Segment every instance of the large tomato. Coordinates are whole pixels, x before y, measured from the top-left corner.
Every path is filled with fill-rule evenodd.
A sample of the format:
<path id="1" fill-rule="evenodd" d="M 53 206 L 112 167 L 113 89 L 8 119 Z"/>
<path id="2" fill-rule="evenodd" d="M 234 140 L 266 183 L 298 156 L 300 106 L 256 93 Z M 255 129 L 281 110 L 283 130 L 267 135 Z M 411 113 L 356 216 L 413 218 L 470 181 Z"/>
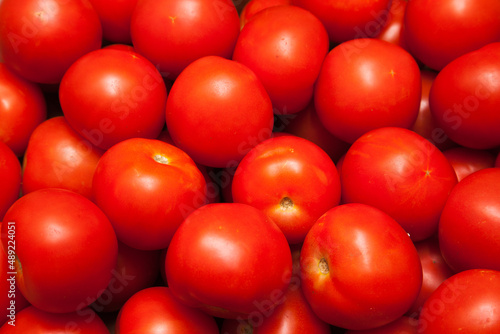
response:
<path id="1" fill-rule="evenodd" d="M 22 197 L 13 204 L 5 216 L 2 226 L 2 243 L 4 250 L 15 248 L 16 257 L 15 262 L 9 269 L 17 272 L 16 281 L 22 293 L 31 304 L 44 311 L 58 313 L 73 312 L 82 309 L 98 298 L 109 282 L 117 260 L 117 240 L 113 228 L 105 214 L 93 203 L 82 195 L 63 189 L 50 188 L 38 190 Z M 9 229 L 16 232 L 9 234 Z"/>
<path id="2" fill-rule="evenodd" d="M 0 141 L 0 182 L 2 186 L 0 193 L 0 222 L 9 208 L 17 199 L 18 199 L 21 187 L 21 165 L 18 159 L 12 151 L 7 145 Z"/>
<path id="3" fill-rule="evenodd" d="M 69 124 L 86 139 L 95 146 L 106 149 L 123 140 L 134 137 L 155 138 L 159 135 L 164 125 L 167 91 L 162 77 L 153 65 L 147 59 L 132 51 L 105 48 L 87 54 L 76 61 L 68 70 L 62 79 L 59 91 L 59 96 L 62 109 Z"/>
<path id="4" fill-rule="evenodd" d="M 290 5 L 292 0 L 250 0 L 245 3 L 240 13 L 240 24 L 241 28 L 256 14 L 261 11 L 267 8 L 275 6 L 284 5 Z"/>
<path id="5" fill-rule="evenodd" d="M 205 179 L 193 161 L 185 152 L 174 146 L 155 139 L 132 138 L 117 144 L 104 153 L 97 165 L 93 180 L 93 194 L 95 202 L 108 216 L 120 241 L 132 247 L 144 250 L 155 250 L 167 247 L 174 233 L 185 217 L 198 207 L 206 203 L 205 192 Z"/>
<path id="6" fill-rule="evenodd" d="M 243 159 L 236 170 L 232 184 L 232 191 L 233 201 L 251 205 L 261 210 L 273 220 L 279 227 L 291 244 L 301 243 L 311 227 L 320 216 L 331 208 L 339 204 L 340 198 L 340 180 L 335 165 L 329 156 L 315 144 L 303 138 L 288 135 L 271 138 L 254 147 Z"/>
<path id="7" fill-rule="evenodd" d="M 275 6 L 261 11 L 252 18 L 243 28 L 239 36 L 234 50 L 233 59 L 249 67 L 259 77 L 270 97 L 276 114 L 283 114 L 295 113 L 305 108 L 312 101 L 314 85 L 319 74 L 324 59 L 328 52 L 329 46 L 328 35 L 320 20 L 308 11 L 296 6 Z"/>
<path id="8" fill-rule="evenodd" d="M 368 205 L 355 203 L 336 206 L 319 218 L 306 237 L 301 252 L 300 261 L 304 294 L 313 310 L 322 320 L 339 327 L 356 330 L 369 329 L 385 325 L 401 317 L 410 307 L 418 295 L 422 282 L 422 270 L 419 258 L 411 239 L 397 222 L 385 213 Z"/>
<path id="9" fill-rule="evenodd" d="M 413 57 L 402 48 L 388 42 L 376 39 L 359 39 L 343 43 L 331 50 L 324 62 L 315 88 L 314 99 L 317 114 L 327 129 L 333 134 L 342 140 L 351 143 L 370 130 L 386 126 L 411 127 L 418 115 L 421 93 L 421 83 L 419 67 Z"/>
<path id="10" fill-rule="evenodd" d="M 489 43 L 500 41 L 500 2 L 496 0 L 442 0 L 438 1 L 428 0 L 409 0 L 406 9 L 404 27 L 404 36 L 408 48 L 412 54 L 426 65 L 436 70 L 440 70 L 451 61 L 464 54 L 477 49 Z"/>
<path id="11" fill-rule="evenodd" d="M 500 56 L 500 42 L 490 44 L 478 50 L 466 54 L 454 60 L 439 72 L 431 88 L 429 98 L 430 108 L 438 124 L 451 139 L 462 146 L 479 149 L 489 149 L 500 145 L 500 132 L 497 127 L 500 122 L 500 114 L 498 110 L 500 106 L 500 64 L 497 60 Z"/>
<path id="12" fill-rule="evenodd" d="M 17 73 L 31 81 L 50 84 L 59 83 L 66 70 L 80 57 L 89 52 L 101 48 L 102 30 L 98 15 L 88 0 L 74 0 L 70 1 L 50 0 L 5 0 L 0 3 L 0 59 Z"/>
<path id="13" fill-rule="evenodd" d="M 165 266 L 168 285 L 174 295 L 187 305 L 203 310 L 208 313 L 219 317 L 245 319 L 262 315 L 265 312 L 269 312 L 282 301 L 291 278 L 292 266 L 291 252 L 285 237 L 276 224 L 259 210 L 248 205 L 236 203 L 216 203 L 206 205 L 193 212 L 181 225 L 176 232 L 167 251 Z"/>
<path id="14" fill-rule="evenodd" d="M 469 269 L 491 269 L 500 270 L 500 220 L 500 168 L 486 168 L 478 171 L 466 177 L 454 187 L 444 207 L 439 224 L 439 243 L 444 258 L 451 268 L 457 272 Z"/>
<path id="15" fill-rule="evenodd" d="M 18 156 L 22 156 L 24 153 L 28 144 L 29 137 L 37 125 L 41 123 L 46 117 L 46 103 L 40 87 L 26 80 L 13 72 L 4 64 L 0 62 L 0 140 L 7 144 L 14 152 Z"/>
<path id="16" fill-rule="evenodd" d="M 197 162 L 206 166 L 219 167 L 226 167 L 233 163 L 237 164 L 250 149 L 264 140 L 270 138 L 274 121 L 272 104 L 268 95 L 259 79 L 248 67 L 235 61 L 215 56 L 208 56 L 191 63 L 174 82 L 167 101 L 166 116 L 166 123 L 170 134 L 175 144 L 186 152 Z"/>

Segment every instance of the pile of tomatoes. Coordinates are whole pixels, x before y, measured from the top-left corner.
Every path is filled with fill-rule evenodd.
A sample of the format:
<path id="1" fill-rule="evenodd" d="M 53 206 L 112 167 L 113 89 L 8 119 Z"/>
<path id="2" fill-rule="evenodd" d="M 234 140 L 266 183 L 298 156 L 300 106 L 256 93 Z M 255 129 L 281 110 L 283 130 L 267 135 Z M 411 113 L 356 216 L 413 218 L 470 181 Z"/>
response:
<path id="1" fill-rule="evenodd" d="M 204 333 L 209 334 L 284 333 L 500 333 L 500 2 L 496 0 L 382 0 L 378 1 L 266 0 L 5 0 L 0 2 L 0 210 L 2 250 L 0 254 L 0 333 Z"/>

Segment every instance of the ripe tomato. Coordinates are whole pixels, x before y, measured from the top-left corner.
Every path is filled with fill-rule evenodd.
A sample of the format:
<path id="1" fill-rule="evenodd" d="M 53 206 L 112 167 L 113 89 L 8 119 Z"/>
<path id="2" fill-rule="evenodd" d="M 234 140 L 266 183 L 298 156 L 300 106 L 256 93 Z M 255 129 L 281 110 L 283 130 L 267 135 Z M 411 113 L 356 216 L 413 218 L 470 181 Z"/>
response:
<path id="1" fill-rule="evenodd" d="M 300 137 L 287 135 L 268 139 L 255 147 L 244 157 L 236 170 L 232 184 L 232 191 L 233 201 L 250 205 L 261 210 L 276 223 L 291 244 L 297 244 L 302 242 L 311 227 L 321 215 L 331 208 L 339 204 L 340 198 L 340 180 L 335 165 L 326 153 L 313 143 Z"/>
<path id="2" fill-rule="evenodd" d="M 242 28 L 255 14 L 267 8 L 275 6 L 284 5 L 290 5 L 292 0 L 250 0 L 245 3 L 239 15 L 240 17 L 240 27 Z"/>
<path id="3" fill-rule="evenodd" d="M 7 144 L 17 156 L 22 156 L 26 149 L 31 134 L 37 125 L 41 123 L 46 117 L 46 103 L 40 87 L 28 81 L 14 73 L 4 64 L 0 62 L 0 118 L 2 121 L 0 124 L 0 140 Z"/>
<path id="4" fill-rule="evenodd" d="M 202 310 L 212 315 L 225 318 L 235 318 L 246 319 L 259 316 L 268 312 L 281 302 L 289 284 L 292 268 L 291 252 L 285 237 L 278 227 L 261 211 L 248 205 L 236 203 L 215 203 L 201 207 L 188 216 L 176 232 L 167 251 L 165 266 L 168 284 L 173 294 L 185 304 Z"/>
<path id="5" fill-rule="evenodd" d="M 464 0 L 460 1 L 450 0 L 442 0 L 438 2 L 431 0 L 410 0 L 407 6 L 404 24 L 404 35 L 408 48 L 412 54 L 426 65 L 436 70 L 440 70 L 453 60 L 462 55 L 475 50 L 489 43 L 500 41 L 500 3 L 496 0 Z"/>
<path id="6" fill-rule="evenodd" d="M 237 164 L 250 149 L 264 140 L 270 138 L 274 121 L 271 101 L 261 82 L 249 68 L 238 62 L 214 56 L 210 56 L 199 59 L 188 66 L 173 84 L 167 103 L 166 114 L 166 123 L 171 137 L 176 145 L 190 155 L 194 161 L 203 165 L 214 167 L 227 167 L 233 163 Z"/>
<path id="7" fill-rule="evenodd" d="M 130 27 L 133 44 L 137 51 L 151 61 L 161 72 L 164 77 L 174 80 L 188 64 L 200 58 L 211 55 L 227 58 L 231 57 L 240 29 L 239 16 L 233 3 L 229 0 L 193 0 L 187 1 L 165 0 L 145 0 L 139 1 L 133 12 Z"/>
<path id="8" fill-rule="evenodd" d="M 455 171 L 459 182 L 467 176 L 479 170 L 494 167 L 496 156 L 492 152 L 485 150 L 478 150 L 462 147 L 454 147 L 442 152 L 451 164 Z"/>
<path id="9" fill-rule="evenodd" d="M 151 287 L 140 291 L 133 295 L 123 306 L 118 316 L 116 324 L 116 334 L 154 333 L 159 334 L 182 333 L 195 333 L 218 334 L 219 332 L 215 319 L 198 310 L 186 306 L 179 302 L 173 295 L 170 288 L 166 287 Z"/>
<path id="10" fill-rule="evenodd" d="M 117 250 L 117 239 L 109 220 L 97 206 L 82 195 L 63 189 L 50 188 L 35 191 L 22 197 L 13 204 L 5 216 L 2 226 L 2 245 L 6 251 L 15 245 L 16 258 L 14 268 L 9 267 L 9 270 L 17 272 L 16 281 L 22 293 L 31 304 L 44 311 L 58 313 L 74 312 L 82 309 L 97 299 L 109 283 L 112 269 L 116 266 Z M 16 234 L 9 233 L 12 229 Z"/>
<path id="11" fill-rule="evenodd" d="M 329 46 L 328 35 L 320 20 L 308 11 L 296 6 L 273 6 L 258 13 L 245 26 L 241 31 L 234 50 L 233 59 L 249 67 L 260 79 L 271 99 L 276 114 L 289 114 L 301 111 L 312 101 L 314 85 L 319 74 L 323 61 L 327 54 Z"/>
<path id="12" fill-rule="evenodd" d="M 0 59 L 17 73 L 28 80 L 41 83 L 52 84 L 59 83 L 65 72 L 78 58 L 89 52 L 101 48 L 102 30 L 98 15 L 88 0 L 75 0 L 71 1 L 49 0 L 40 1 L 36 0 L 5 0 L 0 3 Z"/>
<path id="13" fill-rule="evenodd" d="M 24 194 L 45 188 L 62 188 L 76 192 L 90 199 L 92 194 L 92 180 L 98 162 L 104 151 L 97 148 L 78 134 L 67 122 L 63 116 L 47 119 L 34 130 L 29 142 L 28 147 L 24 156 L 22 189 Z"/>
<path id="14" fill-rule="evenodd" d="M 413 241 L 417 241 L 425 239 L 437 232 L 439 218 L 449 194 L 457 182 L 454 170 L 444 155 L 433 145 L 427 140 L 412 131 L 406 129 L 389 127 L 377 129 L 365 134 L 352 144 L 345 157 L 342 167 L 341 180 L 342 198 L 347 203 L 354 202 L 368 204 L 383 210 L 396 220 L 410 235 Z"/>
<path id="15" fill-rule="evenodd" d="M 343 43 L 330 51 L 323 64 L 314 92 L 314 100 L 317 113 L 326 128 L 341 140 L 351 143 L 368 131 L 385 126 L 411 127 L 418 115 L 421 92 L 420 68 L 410 54 L 400 47 L 385 41 L 374 39 L 359 39 Z"/>
<path id="16" fill-rule="evenodd" d="M 185 217 L 198 207 L 206 203 L 205 192 L 205 179 L 191 158 L 184 152 L 176 147 L 161 141 L 152 139 L 133 138 L 119 143 L 106 151 L 99 161 L 93 180 L 93 194 L 95 202 L 108 216 L 116 232 L 118 239 L 129 246 L 144 250 L 155 250 L 167 247 L 174 233 Z"/>
<path id="17" fill-rule="evenodd" d="M 497 111 L 500 105 L 500 65 L 498 61 L 500 54 L 500 43 L 492 43 L 478 50 L 466 54 L 454 60 L 439 72 L 432 86 L 429 97 L 430 108 L 438 124 L 451 139 L 462 146 L 478 149 L 489 149 L 500 145 L 500 133 L 497 128 L 500 121 L 500 115 Z"/>
<path id="18" fill-rule="evenodd" d="M 323 321 L 342 328 L 357 330 L 374 328 L 390 323 L 403 315 L 416 299 L 422 283 L 422 270 L 419 258 L 411 239 L 396 221 L 382 211 L 367 205 L 354 203 L 337 206 L 331 209 L 320 218 L 308 233 L 303 244 L 300 257 L 302 288 L 307 299 L 313 310 Z"/>
<path id="19" fill-rule="evenodd" d="M 133 11 L 138 1 L 139 0 L 89 0 L 99 16 L 102 28 L 103 39 L 110 42 L 117 43 L 132 44 L 130 29 L 131 19 Z"/>
<path id="20" fill-rule="evenodd" d="M 349 330 L 344 334 L 419 334 L 418 329 L 417 322 L 409 317 L 404 316 L 386 325 L 372 329 L 356 331 L 357 330 Z"/>
<path id="21" fill-rule="evenodd" d="M 164 125 L 167 91 L 162 77 L 153 65 L 146 59 L 135 52 L 110 48 L 105 48 L 87 54 L 75 62 L 65 74 L 60 85 L 59 96 L 62 109 L 69 124 L 80 134 L 92 144 L 102 149 L 106 149 L 123 140 L 134 137 L 155 138 L 159 135 Z"/>
<path id="22" fill-rule="evenodd" d="M 469 269 L 489 269 L 500 270 L 500 223 L 500 217 L 498 213 L 500 209 L 500 168 L 486 168 L 478 171 L 466 177 L 455 186 L 446 202 L 439 223 L 439 242 L 442 254 L 444 258 L 451 268 L 457 272 Z"/>
<path id="23" fill-rule="evenodd" d="M 0 193 L 0 222 L 9 208 L 19 197 L 21 186 L 21 165 L 18 159 L 12 151 L 7 145 L 0 141 L 0 183 L 2 186 Z"/>
<path id="24" fill-rule="evenodd" d="M 405 49 L 407 49 L 406 43 L 404 37 L 403 29 L 404 25 L 404 19 L 406 7 L 408 1 L 404 0 L 391 0 L 391 6 L 388 12 L 388 16 L 387 21 L 383 27 L 381 28 L 380 33 L 375 38 L 383 40 L 399 46 Z"/>
<path id="25" fill-rule="evenodd" d="M 484 334 L 495 334 L 500 332 L 500 292 L 500 271 L 476 269 L 468 270 L 455 274 L 440 285 L 429 298 L 425 304 L 420 315 L 418 326 L 418 333 L 429 334 L 456 333 L 473 334 L 479 333 Z"/>

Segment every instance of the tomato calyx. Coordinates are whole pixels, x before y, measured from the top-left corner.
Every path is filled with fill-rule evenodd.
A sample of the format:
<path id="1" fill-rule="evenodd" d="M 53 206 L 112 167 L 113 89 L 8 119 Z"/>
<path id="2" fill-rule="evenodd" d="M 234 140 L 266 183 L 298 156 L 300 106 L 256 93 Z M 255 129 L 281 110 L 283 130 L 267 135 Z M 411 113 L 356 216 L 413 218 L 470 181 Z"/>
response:
<path id="1" fill-rule="evenodd" d="M 326 259 L 325 258 L 321 258 L 318 264 L 318 267 L 321 274 L 328 274 L 329 272 L 329 267 Z"/>
<path id="2" fill-rule="evenodd" d="M 161 164 L 163 164 L 167 165 L 169 162 L 169 160 L 164 156 L 160 154 L 157 154 L 153 156 L 153 159 L 157 162 Z"/>
<path id="3" fill-rule="evenodd" d="M 294 202 L 288 197 L 283 197 L 280 201 L 280 206 L 282 210 L 289 210 L 293 208 L 294 206 Z"/>

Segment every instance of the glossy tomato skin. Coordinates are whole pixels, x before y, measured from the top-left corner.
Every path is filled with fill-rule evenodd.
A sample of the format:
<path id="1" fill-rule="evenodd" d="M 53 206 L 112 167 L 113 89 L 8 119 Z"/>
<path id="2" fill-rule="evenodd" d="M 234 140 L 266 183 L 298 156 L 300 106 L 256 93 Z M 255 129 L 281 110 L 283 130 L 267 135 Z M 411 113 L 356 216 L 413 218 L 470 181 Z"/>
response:
<path id="1" fill-rule="evenodd" d="M 399 46 L 405 49 L 407 49 L 403 31 L 404 29 L 404 19 L 406 7 L 408 1 L 404 0 L 392 0 L 390 8 L 388 12 L 388 17 L 387 21 L 380 31 L 376 38 L 386 41 Z"/>
<path id="2" fill-rule="evenodd" d="M 439 241 L 442 255 L 451 268 L 456 272 L 471 269 L 489 269 L 500 270 L 500 260 L 498 256 L 500 249 L 500 218 L 498 214 L 498 208 L 500 201 L 500 168 L 486 168 L 478 171 L 466 177 L 455 186 L 448 199 L 442 213 L 439 224 Z"/>
<path id="3" fill-rule="evenodd" d="M 99 16 L 102 28 L 103 39 L 110 42 L 130 44 L 132 43 L 130 29 L 131 17 L 138 0 L 89 0 Z"/>
<path id="4" fill-rule="evenodd" d="M 240 28 L 239 17 L 233 2 L 229 0 L 220 0 L 216 2 L 209 0 L 179 1 L 172 0 L 143 0 L 138 3 L 133 12 L 131 22 L 131 33 L 133 44 L 137 51 L 143 55 L 156 65 L 164 77 L 174 80 L 188 64 L 200 58 L 211 55 L 227 58 L 231 58 L 234 47 Z"/>
<path id="5" fill-rule="evenodd" d="M 93 194 L 95 203 L 106 213 L 112 223 L 118 238 L 122 242 L 134 248 L 145 250 L 155 250 L 167 247 L 175 231 L 186 216 L 198 207 L 206 203 L 205 192 L 205 179 L 193 161 L 185 152 L 174 146 L 155 139 L 132 138 L 116 145 L 111 148 L 101 157 L 93 178 Z"/>
<path id="6" fill-rule="evenodd" d="M 410 128 L 417 117 L 421 95 L 421 83 L 419 67 L 411 55 L 400 47 L 385 41 L 374 39 L 359 39 L 343 43 L 331 50 L 325 59 L 315 87 L 314 100 L 317 114 L 327 129 L 341 140 L 351 143 L 368 131 L 381 127 L 394 126 Z"/>
<path id="7" fill-rule="evenodd" d="M 324 59 L 328 52 L 329 46 L 328 35 L 321 21 L 307 10 L 294 6 L 273 6 L 258 13 L 245 26 L 241 31 L 234 50 L 233 59 L 249 67 L 259 77 L 270 97 L 276 114 L 284 114 L 296 113 L 307 107 L 313 96 L 314 84 L 318 76 Z"/>
<path id="8" fill-rule="evenodd" d="M 176 145 L 187 153 L 198 163 L 212 167 L 229 167 L 238 163 L 249 150 L 263 140 L 270 138 L 274 121 L 272 103 L 264 87 L 258 78 L 248 67 L 235 61 L 215 56 L 208 56 L 191 63 L 175 81 L 169 94 L 166 111 L 166 123 L 171 137 Z"/>
<path id="9" fill-rule="evenodd" d="M 15 226 L 16 266 L 16 281 L 22 293 L 31 304 L 44 311 L 56 313 L 74 312 L 92 303 L 106 287 L 111 277 L 111 271 L 115 267 L 117 255 L 117 239 L 109 220 L 97 206 L 82 195 L 64 189 L 50 188 L 36 191 L 22 197 L 13 204 L 3 219 L 14 224 L 2 224 L 2 243 L 5 250 L 12 241 L 8 236 L 9 226 Z"/>
<path id="10" fill-rule="evenodd" d="M 125 304 L 118 315 L 116 329 L 116 334 L 152 333 L 159 334 L 203 333 L 212 334 L 218 334 L 219 332 L 217 325 L 214 319 L 201 311 L 186 306 L 179 302 L 174 296 L 170 288 L 166 287 L 152 287 L 140 291 L 133 295 Z"/>
<path id="11" fill-rule="evenodd" d="M 302 243 L 309 230 L 319 217 L 331 208 L 339 204 L 340 198 L 340 180 L 335 165 L 329 156 L 315 144 L 305 139 L 294 136 L 287 135 L 268 139 L 255 147 L 243 158 L 236 170 L 232 184 L 232 191 L 233 201 L 250 205 L 261 210 L 276 223 L 291 244 Z"/>
<path id="12" fill-rule="evenodd" d="M 485 150 L 478 150 L 462 147 L 455 147 L 443 151 L 443 153 L 451 164 L 456 172 L 458 181 L 460 181 L 467 176 L 479 170 L 487 168 L 493 168 L 495 164 L 496 155 L 489 151 Z"/>
<path id="13" fill-rule="evenodd" d="M 292 4 L 308 10 L 319 18 L 323 23 L 328 32 L 331 43 L 340 43 L 354 39 L 373 37 L 380 33 L 381 28 L 385 25 L 387 20 L 391 2 L 390 0 L 372 1 L 355 0 L 348 3 L 331 1 L 315 0 L 292 0 Z"/>
<path id="14" fill-rule="evenodd" d="M 58 314 L 43 311 L 31 306 L 24 309 L 17 314 L 14 326 L 7 323 L 0 327 L 0 334 L 11 334 L 30 333 L 34 334 L 57 333 L 101 334 L 108 334 L 109 332 L 104 323 L 95 312 L 88 308 L 83 309 L 77 312 Z"/>
<path id="15" fill-rule="evenodd" d="M 454 60 L 439 72 L 432 86 L 429 97 L 430 108 L 438 124 L 451 139 L 462 146 L 478 149 L 489 149 L 500 145 L 500 136 L 497 125 L 500 121 L 500 117 L 497 111 L 500 104 L 500 66 L 497 60 L 500 55 L 500 43 L 492 43 L 482 48 L 466 54 Z"/>
<path id="16" fill-rule="evenodd" d="M 46 188 L 62 188 L 76 192 L 90 199 L 92 195 L 92 180 L 98 162 L 104 151 L 97 148 L 78 134 L 67 122 L 64 116 L 58 116 L 46 120 L 34 130 L 29 142 L 23 161 L 23 181 L 22 186 L 23 194 L 27 194 L 36 190 Z"/>
<path id="17" fill-rule="evenodd" d="M 290 5 L 292 0 L 250 0 L 244 5 L 239 16 L 240 16 L 240 27 L 243 28 L 244 26 L 254 15 L 263 10 L 270 7 L 284 5 Z"/>
<path id="18" fill-rule="evenodd" d="M 438 3 L 431 0 L 413 0 L 408 2 L 405 17 L 404 37 L 411 53 L 429 67 L 438 71 L 442 69 L 449 63 L 460 56 L 480 48 L 490 43 L 500 41 L 500 22 L 498 18 L 500 14 L 500 3 L 494 0 L 462 1 L 445 0 Z"/>
<path id="19" fill-rule="evenodd" d="M 17 157 L 7 145 L 0 141 L 0 181 L 2 185 L 2 191 L 0 191 L 0 222 L 9 208 L 19 197 L 21 186 L 21 165 Z"/>
<path id="20" fill-rule="evenodd" d="M 0 124 L 0 140 L 7 144 L 13 151 L 19 157 L 23 155 L 28 144 L 29 138 L 35 127 L 45 119 L 47 114 L 45 98 L 39 86 L 21 77 L 8 68 L 4 63 L 0 63 L 0 118 L 2 121 Z"/>
<path id="21" fill-rule="evenodd" d="M 69 124 L 90 143 L 102 149 L 106 149 L 119 142 L 133 137 L 150 138 L 156 138 L 160 133 L 164 124 L 167 93 L 163 79 L 154 66 L 146 59 L 133 51 L 119 50 L 111 48 L 105 48 L 87 54 L 76 61 L 65 74 L 60 85 L 59 96 L 62 109 Z"/>
<path id="22" fill-rule="evenodd" d="M 500 332 L 500 316 L 498 311 L 500 307 L 500 272 L 492 270 L 474 269 L 460 272 L 452 276 L 440 285 L 423 306 L 418 323 L 418 333 L 430 334 L 451 333 L 477 333 L 492 334 Z"/>
<path id="23" fill-rule="evenodd" d="M 422 270 L 419 258 L 411 239 L 396 221 L 380 210 L 364 204 L 355 203 L 337 206 L 331 209 L 321 217 L 311 229 L 305 239 L 300 256 L 302 287 L 307 300 L 319 318 L 335 326 L 353 330 L 369 329 L 385 325 L 401 317 L 416 299 L 422 283 Z"/>
<path id="24" fill-rule="evenodd" d="M 28 80 L 40 83 L 49 84 L 59 83 L 66 70 L 80 57 L 89 52 L 101 48 L 102 30 L 98 15 L 88 0 L 65 1 L 51 0 L 38 1 L 38 0 L 19 1 L 15 0 L 2 1 L 0 8 L 0 59 L 17 73 Z"/>
<path id="25" fill-rule="evenodd" d="M 235 318 L 246 319 L 270 311 L 281 302 L 289 284 L 292 270 L 291 252 L 285 237 L 278 227 L 261 211 L 246 204 L 234 203 L 217 203 L 204 206 L 193 212 L 181 225 L 176 232 L 167 251 L 165 265 L 168 284 L 173 294 L 186 305 L 200 309 L 212 315 L 225 318 Z"/>
<path id="26" fill-rule="evenodd" d="M 365 330 L 349 330 L 344 334 L 418 334 L 418 323 L 414 319 L 404 316 L 386 325 L 379 327 L 371 329 Z"/>
<path id="27" fill-rule="evenodd" d="M 374 206 L 389 214 L 409 233 L 413 241 L 426 239 L 437 232 L 439 218 L 450 192 L 457 182 L 456 175 L 451 165 L 443 154 L 427 140 L 414 132 L 403 128 L 388 127 L 371 131 L 365 134 L 352 144 L 345 157 L 342 168 L 341 179 L 342 199 L 347 203 L 356 202 Z"/>

